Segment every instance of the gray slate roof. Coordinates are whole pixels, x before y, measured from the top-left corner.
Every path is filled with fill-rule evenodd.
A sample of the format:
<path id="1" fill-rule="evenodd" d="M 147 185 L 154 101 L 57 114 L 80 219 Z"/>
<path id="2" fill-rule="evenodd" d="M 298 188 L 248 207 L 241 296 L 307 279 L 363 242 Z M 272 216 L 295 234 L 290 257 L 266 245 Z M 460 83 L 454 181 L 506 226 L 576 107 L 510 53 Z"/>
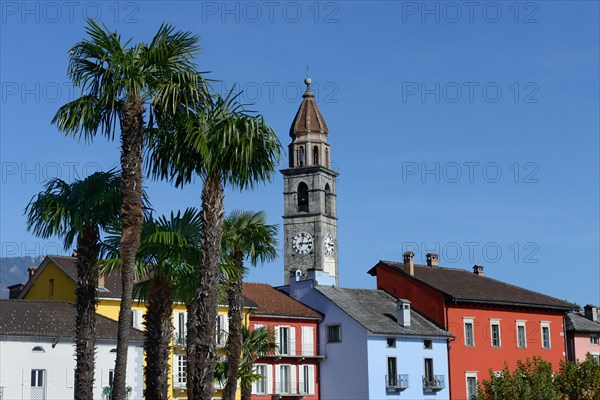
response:
<path id="1" fill-rule="evenodd" d="M 76 310 L 74 305 L 66 302 L 27 300 L 0 300 L 0 335 L 35 336 L 53 336 L 75 338 L 75 330 Z M 117 339 L 117 322 L 101 315 L 97 314 L 96 335 L 97 339 Z M 143 341 L 143 332 L 131 327 L 130 336 L 131 340 Z"/>
<path id="2" fill-rule="evenodd" d="M 381 290 L 357 289 L 349 289 L 326 286 L 314 286 L 317 290 L 339 307 L 343 311 L 368 330 L 370 334 L 407 336 L 452 337 L 450 333 L 438 327 L 416 311 L 411 308 L 411 327 L 403 327 L 397 323 L 396 314 L 396 300 L 390 295 Z"/>
<path id="3" fill-rule="evenodd" d="M 570 312 L 565 315 L 566 329 L 568 331 L 581 332 L 600 333 L 600 322 L 596 322 L 586 318 L 582 315 L 574 312 Z"/>
<path id="4" fill-rule="evenodd" d="M 440 267 L 432 267 L 415 264 L 412 278 L 425 284 L 435 289 L 456 301 L 485 304 L 510 305 L 541 308 L 557 309 L 566 311 L 579 308 L 578 305 L 536 292 L 487 277 L 478 275 L 463 269 Z M 368 272 L 372 275 L 376 275 L 376 268 L 380 266 L 388 267 L 406 275 L 410 276 L 403 268 L 403 263 L 382 260 Z"/>

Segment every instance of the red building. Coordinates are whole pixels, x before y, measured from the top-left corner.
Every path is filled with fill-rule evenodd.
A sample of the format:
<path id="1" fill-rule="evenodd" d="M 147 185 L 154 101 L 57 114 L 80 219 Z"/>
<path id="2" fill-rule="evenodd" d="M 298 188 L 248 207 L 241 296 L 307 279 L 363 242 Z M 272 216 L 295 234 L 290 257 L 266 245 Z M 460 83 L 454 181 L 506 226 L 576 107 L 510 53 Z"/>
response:
<path id="1" fill-rule="evenodd" d="M 473 266 L 473 272 L 460 269 L 442 268 L 438 266 L 438 255 L 431 253 L 427 254 L 427 265 L 414 265 L 412 252 L 406 252 L 403 263 L 381 261 L 368 272 L 377 277 L 377 287 L 397 297 L 410 300 L 414 309 L 430 318 L 434 322 L 455 336 L 449 343 L 449 374 L 451 400 L 470 399 L 476 392 L 478 380 L 489 378 L 489 370 L 502 371 L 505 362 L 512 370 L 518 360 L 540 356 L 550 362 L 557 370 L 560 361 L 565 359 L 564 314 L 578 306 L 555 298 L 485 277 L 482 266 Z"/>
<path id="2" fill-rule="evenodd" d="M 255 365 L 255 372 L 265 377 L 254 383 L 252 390 L 252 399 L 261 400 L 276 398 L 302 398 L 308 400 L 319 400 L 319 362 L 323 357 L 319 355 L 317 343 L 318 325 L 322 318 L 320 314 L 269 285 L 254 283 L 244 283 L 243 296 L 258 305 L 250 314 L 250 330 L 265 326 L 274 331 L 278 350 L 271 355 L 258 359 Z"/>

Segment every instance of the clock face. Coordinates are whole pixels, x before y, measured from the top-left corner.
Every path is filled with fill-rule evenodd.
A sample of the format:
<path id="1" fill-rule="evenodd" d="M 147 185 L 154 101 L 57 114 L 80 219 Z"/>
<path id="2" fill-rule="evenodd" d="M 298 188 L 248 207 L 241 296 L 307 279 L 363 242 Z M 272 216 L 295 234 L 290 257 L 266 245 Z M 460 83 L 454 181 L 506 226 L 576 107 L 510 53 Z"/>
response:
<path id="1" fill-rule="evenodd" d="M 323 239 L 324 247 L 325 254 L 329 256 L 333 254 L 334 252 L 335 246 L 333 237 L 329 234 L 325 234 Z"/>
<path id="2" fill-rule="evenodd" d="M 308 233 L 304 232 L 300 232 L 293 237 L 292 242 L 292 247 L 295 252 L 302 255 L 306 254 L 311 252 L 313 248 L 313 237 Z"/>

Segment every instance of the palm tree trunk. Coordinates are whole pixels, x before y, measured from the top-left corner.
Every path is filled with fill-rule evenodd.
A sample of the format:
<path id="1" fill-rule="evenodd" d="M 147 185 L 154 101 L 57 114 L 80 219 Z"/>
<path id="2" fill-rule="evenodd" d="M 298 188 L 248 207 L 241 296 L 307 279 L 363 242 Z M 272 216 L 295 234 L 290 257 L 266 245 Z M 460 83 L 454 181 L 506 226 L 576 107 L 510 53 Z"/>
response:
<path id="1" fill-rule="evenodd" d="M 97 246 L 99 239 L 99 233 L 96 226 L 87 226 L 77 238 L 77 272 L 76 295 L 76 359 L 75 382 L 75 400 L 87 400 L 93 398 L 94 375 L 95 365 L 95 339 L 98 272 L 96 265 L 98 255 Z"/>
<path id="2" fill-rule="evenodd" d="M 121 183 L 122 205 L 121 210 L 122 232 L 120 245 L 122 288 L 122 294 L 119 314 L 117 342 L 117 351 L 112 393 L 112 400 L 125 400 L 127 357 L 129 342 L 131 319 L 131 308 L 134 270 L 136 255 L 140 245 L 142 224 L 143 224 L 142 197 L 142 156 L 143 134 L 143 108 L 141 99 L 136 96 L 128 97 L 123 109 L 121 124 L 121 160 L 122 176 Z"/>
<path id="3" fill-rule="evenodd" d="M 242 348 L 242 302 L 242 283 L 243 273 L 242 254 L 238 252 L 233 255 L 235 265 L 240 267 L 239 275 L 233 278 L 229 284 L 228 293 L 228 302 L 229 308 L 228 312 L 229 324 L 229 329 L 227 353 L 228 368 L 226 385 L 223 391 L 223 400 L 235 400 L 238 380 Z"/>
<path id="4" fill-rule="evenodd" d="M 197 305 L 197 301 L 190 301 L 186 304 L 187 316 L 188 314 L 186 340 L 186 354 L 187 358 L 186 369 L 186 387 L 189 398 L 194 398 L 193 396 L 196 379 L 196 373 L 195 369 L 196 361 L 196 345 L 198 337 L 198 328 Z"/>
<path id="5" fill-rule="evenodd" d="M 218 311 L 218 265 L 221 249 L 221 238 L 224 209 L 223 203 L 224 195 L 221 180 L 218 174 L 213 173 L 207 176 L 202 193 L 202 220 L 204 229 L 202 235 L 203 250 L 196 299 L 197 303 L 198 329 L 198 338 L 196 342 L 196 378 L 193 395 L 193 400 L 204 400 L 211 399 L 214 393 L 213 380 L 217 354 L 215 333 L 216 329 L 216 319 Z"/>
<path id="6" fill-rule="evenodd" d="M 170 352 L 170 345 L 172 337 L 172 322 L 173 288 L 171 282 L 163 275 L 157 274 L 151 279 L 148 294 L 148 302 L 147 311 L 145 315 L 144 348 L 146 356 L 145 375 L 145 386 L 144 395 L 146 400 L 168 400 L 168 381 L 170 368 L 169 364 Z"/>

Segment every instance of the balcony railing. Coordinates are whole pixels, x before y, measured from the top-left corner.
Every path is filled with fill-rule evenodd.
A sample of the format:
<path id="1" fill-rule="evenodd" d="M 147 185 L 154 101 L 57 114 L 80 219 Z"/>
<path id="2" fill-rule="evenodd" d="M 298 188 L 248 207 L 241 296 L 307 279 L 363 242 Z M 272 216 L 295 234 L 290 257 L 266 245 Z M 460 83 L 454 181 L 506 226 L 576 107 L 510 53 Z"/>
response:
<path id="1" fill-rule="evenodd" d="M 174 334 L 173 340 L 175 345 L 183 347 L 187 346 L 186 345 L 186 335 L 184 334 L 180 334 Z"/>
<path id="2" fill-rule="evenodd" d="M 443 375 L 434 375 L 430 376 L 423 376 L 423 387 L 425 390 L 432 391 L 437 391 L 441 390 L 445 388 L 445 376 Z"/>
<path id="3" fill-rule="evenodd" d="M 302 397 L 302 396 L 315 394 L 311 393 L 311 388 L 309 384 L 304 382 L 279 381 L 275 381 L 275 395 L 285 395 Z"/>
<path id="4" fill-rule="evenodd" d="M 409 386 L 409 374 L 400 374 L 398 375 L 386 375 L 385 379 L 386 385 L 386 390 L 406 390 Z"/>
<path id="5" fill-rule="evenodd" d="M 173 377 L 173 386 L 178 389 L 183 390 L 185 390 L 187 386 L 187 378 L 186 374 L 174 374 Z M 213 383 L 213 385 L 214 389 L 218 390 L 223 389 L 225 384 L 217 380 L 216 379 Z"/>

